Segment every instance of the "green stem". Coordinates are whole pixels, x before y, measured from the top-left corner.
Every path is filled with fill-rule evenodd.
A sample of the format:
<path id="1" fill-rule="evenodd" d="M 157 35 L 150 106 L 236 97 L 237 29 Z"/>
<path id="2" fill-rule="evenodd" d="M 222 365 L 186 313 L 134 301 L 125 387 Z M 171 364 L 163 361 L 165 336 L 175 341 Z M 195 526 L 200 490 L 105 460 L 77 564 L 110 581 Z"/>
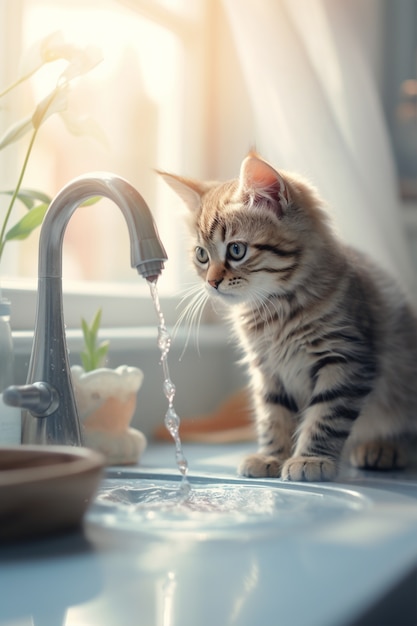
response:
<path id="1" fill-rule="evenodd" d="M 10 201 L 2 227 L 0 234 L 0 262 L 2 257 L 2 256 L 6 242 L 5 237 L 7 225 L 14 205 L 17 197 L 20 190 L 27 166 L 30 156 L 37 134 L 39 127 L 34 129 L 34 130 L 27 150 L 23 164 L 16 187 Z"/>
<path id="2" fill-rule="evenodd" d="M 36 69 L 29 73 L 23 76 L 13 83 L 11 84 L 7 87 L 1 92 L 0 93 L 0 98 L 1 98 L 7 94 L 21 84 L 27 80 L 33 75 L 34 75 L 39 68 L 36 68 Z"/>

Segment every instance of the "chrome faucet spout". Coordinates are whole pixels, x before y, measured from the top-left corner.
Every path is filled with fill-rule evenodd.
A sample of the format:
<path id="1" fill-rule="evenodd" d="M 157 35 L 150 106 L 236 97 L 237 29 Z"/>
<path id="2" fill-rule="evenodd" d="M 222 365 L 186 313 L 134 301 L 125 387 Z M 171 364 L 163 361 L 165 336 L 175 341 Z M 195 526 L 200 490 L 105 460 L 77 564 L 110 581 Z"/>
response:
<path id="1" fill-rule="evenodd" d="M 42 225 L 39 248 L 39 278 L 46 277 L 62 277 L 62 251 L 63 239 L 66 227 L 71 217 L 80 204 L 92 197 L 97 196 L 107 197 L 115 203 L 122 212 L 126 221 L 130 237 L 131 255 L 131 265 L 145 278 L 160 274 L 167 259 L 166 253 L 158 235 L 152 215 L 142 196 L 125 180 L 112 174 L 101 172 L 76 178 L 62 189 L 52 202 L 46 214 Z"/>
<path id="2" fill-rule="evenodd" d="M 23 407 L 22 443 L 82 445 L 82 434 L 73 392 L 65 335 L 62 296 L 62 249 L 65 229 L 75 210 L 88 199 L 95 196 L 107 197 L 115 203 L 123 213 L 129 231 L 131 248 L 131 263 L 145 279 L 153 281 L 161 274 L 167 256 L 159 237 L 150 210 L 141 195 L 125 180 L 112 174 L 99 172 L 76 178 L 61 190 L 52 202 L 45 216 L 41 229 L 39 245 L 38 286 L 37 307 L 33 343 L 27 378 L 27 385 L 19 389 L 15 387 L 8 393 L 4 393 L 4 401 Z M 45 401 L 45 388 L 48 395 Z"/>

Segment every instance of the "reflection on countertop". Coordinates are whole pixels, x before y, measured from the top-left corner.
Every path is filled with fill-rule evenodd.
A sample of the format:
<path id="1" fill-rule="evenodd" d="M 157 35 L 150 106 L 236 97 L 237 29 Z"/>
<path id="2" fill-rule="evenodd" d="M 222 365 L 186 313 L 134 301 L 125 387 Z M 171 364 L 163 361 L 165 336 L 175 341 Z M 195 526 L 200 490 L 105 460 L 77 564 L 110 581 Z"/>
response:
<path id="1" fill-rule="evenodd" d="M 376 477 L 374 473 L 359 473 L 345 468 L 335 485 L 368 498 L 372 505 L 341 518 L 318 519 L 307 528 L 299 524 L 252 538 L 238 533 L 225 539 L 206 536 L 144 535 L 138 530 L 115 530 L 86 519 L 83 530 L 78 533 L 0 547 L 0 626 L 121 626 L 191 626 L 275 624 L 286 626 L 351 626 L 362 623 L 359 619 L 417 566 L 417 464 L 400 474 Z M 217 446 L 187 444 L 185 451 L 192 476 L 220 476 L 231 481 L 235 479 L 238 461 L 250 448 L 249 444 Z M 110 469 L 114 473 L 128 470 L 134 476 L 176 473 L 174 450 L 171 444 L 149 445 L 139 467 Z M 401 626 L 417 623 L 412 601 L 408 607 L 402 598 Z M 366 626 L 381 626 L 369 620 Z M 281 482 L 269 479 L 272 486 Z"/>

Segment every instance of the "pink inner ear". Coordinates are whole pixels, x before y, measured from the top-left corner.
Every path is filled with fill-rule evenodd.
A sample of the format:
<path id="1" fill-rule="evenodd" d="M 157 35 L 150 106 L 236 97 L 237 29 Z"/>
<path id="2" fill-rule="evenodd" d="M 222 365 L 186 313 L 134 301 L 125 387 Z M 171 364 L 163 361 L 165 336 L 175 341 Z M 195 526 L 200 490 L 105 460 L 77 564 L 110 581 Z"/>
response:
<path id="1" fill-rule="evenodd" d="M 253 188 L 264 188 L 279 184 L 280 178 L 277 172 L 265 162 L 253 156 L 249 156 L 243 161 L 240 174 L 240 182 L 242 187 L 247 190 Z"/>
<path id="2" fill-rule="evenodd" d="M 277 171 L 266 162 L 254 155 L 250 154 L 243 162 L 241 167 L 239 181 L 239 189 L 243 192 L 251 192 L 254 196 L 259 195 L 263 196 L 278 197 L 280 211 L 284 210 L 288 204 L 289 200 L 289 194 L 285 182 Z"/>

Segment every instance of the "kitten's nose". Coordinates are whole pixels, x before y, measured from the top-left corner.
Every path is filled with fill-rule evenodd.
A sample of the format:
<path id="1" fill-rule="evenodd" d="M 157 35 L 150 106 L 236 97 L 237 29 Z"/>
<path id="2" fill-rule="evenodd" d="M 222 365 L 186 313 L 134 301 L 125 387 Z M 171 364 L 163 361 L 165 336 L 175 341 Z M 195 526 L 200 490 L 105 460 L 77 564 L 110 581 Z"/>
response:
<path id="1" fill-rule="evenodd" d="M 220 279 L 211 279 L 207 281 L 213 288 L 217 290 L 218 288 L 218 287 L 223 280 L 223 278 L 218 278 Z"/>

